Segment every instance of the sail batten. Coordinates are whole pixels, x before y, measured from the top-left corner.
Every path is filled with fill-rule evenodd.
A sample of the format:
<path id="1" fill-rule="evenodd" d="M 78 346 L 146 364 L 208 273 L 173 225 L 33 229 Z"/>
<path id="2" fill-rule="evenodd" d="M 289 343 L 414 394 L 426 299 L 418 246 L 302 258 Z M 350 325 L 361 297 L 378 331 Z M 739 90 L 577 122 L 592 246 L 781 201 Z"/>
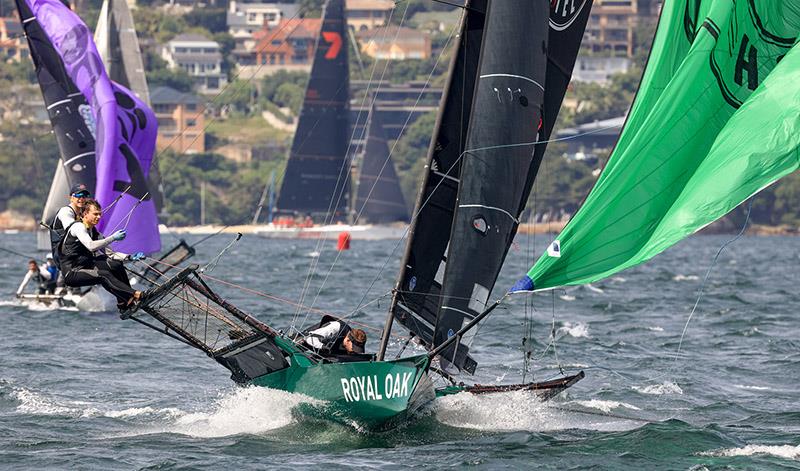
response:
<path id="1" fill-rule="evenodd" d="M 795 88 L 785 80 L 796 64 L 785 62 L 795 52 L 792 47 L 800 30 L 800 1 L 781 2 L 699 2 L 694 9 L 684 9 L 681 2 L 666 1 L 653 50 L 631 113 L 608 163 L 580 210 L 557 238 L 558 255 L 543 255 L 527 275 L 534 289 L 592 282 L 645 261 L 729 212 L 756 191 L 792 170 L 785 156 L 798 151 L 795 140 L 785 129 L 795 129 L 796 120 L 781 110 L 797 111 Z"/>

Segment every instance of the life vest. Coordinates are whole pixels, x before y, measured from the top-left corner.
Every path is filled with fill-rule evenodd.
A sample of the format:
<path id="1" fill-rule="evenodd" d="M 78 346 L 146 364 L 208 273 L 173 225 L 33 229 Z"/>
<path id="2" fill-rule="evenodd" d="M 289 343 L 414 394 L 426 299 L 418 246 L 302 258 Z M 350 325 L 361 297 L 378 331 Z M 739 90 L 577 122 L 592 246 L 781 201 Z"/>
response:
<path id="1" fill-rule="evenodd" d="M 65 236 L 69 228 L 65 228 L 59 218 L 57 213 L 50 227 L 49 233 L 51 245 L 51 251 L 55 265 L 61 270 L 61 265 L 58 248 Z M 66 206 L 71 210 L 73 217 L 77 216 L 74 210 L 71 206 Z"/>
<path id="2" fill-rule="evenodd" d="M 73 269 L 80 268 L 90 268 L 94 267 L 94 253 L 87 248 L 74 236 L 69 233 L 70 228 L 80 221 L 75 221 L 66 228 L 64 236 L 58 246 L 58 250 L 61 262 L 61 269 L 65 274 Z M 94 240 L 98 240 L 99 234 L 96 228 L 92 228 L 89 232 L 90 237 Z"/>

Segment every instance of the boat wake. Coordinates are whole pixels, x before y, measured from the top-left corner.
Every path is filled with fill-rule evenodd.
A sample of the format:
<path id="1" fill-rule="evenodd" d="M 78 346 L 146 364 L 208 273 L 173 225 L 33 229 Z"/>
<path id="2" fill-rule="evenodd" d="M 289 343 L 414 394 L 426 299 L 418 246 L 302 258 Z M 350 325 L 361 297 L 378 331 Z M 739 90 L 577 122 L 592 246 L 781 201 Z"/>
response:
<path id="1" fill-rule="evenodd" d="M 515 391 L 492 394 L 478 395 L 464 393 L 438 398 L 431 406 L 432 413 L 439 422 L 454 427 L 469 428 L 485 431 L 552 431 L 570 429 L 579 429 L 603 431 L 625 431 L 634 429 L 642 425 L 641 421 L 635 418 L 629 419 L 603 415 L 617 408 L 629 411 L 638 411 L 637 407 L 619 402 L 595 400 L 589 401 L 543 402 L 530 391 Z M 574 405 L 584 410 L 573 410 Z"/>
<path id="2" fill-rule="evenodd" d="M 90 402 L 64 400 L 22 387 L 12 386 L 6 382 L 10 387 L 9 396 L 17 402 L 16 411 L 23 414 L 83 418 L 106 417 L 120 420 L 129 424 L 130 429 L 118 436 L 135 436 L 162 433 L 172 433 L 203 438 L 209 438 L 243 434 L 260 434 L 289 425 L 296 421 L 293 411 L 294 406 L 307 403 L 316 404 L 320 402 L 302 395 L 260 387 L 238 388 L 223 391 L 210 403 L 193 410 L 185 410 L 174 407 L 155 407 L 151 406 L 116 408 Z"/>

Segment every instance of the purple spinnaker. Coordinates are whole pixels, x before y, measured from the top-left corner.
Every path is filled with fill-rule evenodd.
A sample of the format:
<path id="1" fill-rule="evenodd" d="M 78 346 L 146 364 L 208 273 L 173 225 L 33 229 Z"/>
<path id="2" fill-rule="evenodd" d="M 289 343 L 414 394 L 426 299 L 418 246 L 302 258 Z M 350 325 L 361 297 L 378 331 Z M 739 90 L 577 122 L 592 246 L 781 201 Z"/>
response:
<path id="1" fill-rule="evenodd" d="M 93 193 L 106 211 L 98 227 L 101 232 L 109 234 L 118 229 L 127 228 L 129 221 L 134 223 L 125 240 L 114 243 L 115 250 L 128 253 L 140 251 L 153 254 L 161 249 L 155 205 L 149 194 L 147 180 L 153 158 L 157 133 L 157 122 L 153 111 L 129 90 L 109 79 L 92 38 L 92 34 L 80 18 L 59 0 L 25 0 L 61 58 L 70 77 L 89 103 L 95 124 L 97 182 Z"/>

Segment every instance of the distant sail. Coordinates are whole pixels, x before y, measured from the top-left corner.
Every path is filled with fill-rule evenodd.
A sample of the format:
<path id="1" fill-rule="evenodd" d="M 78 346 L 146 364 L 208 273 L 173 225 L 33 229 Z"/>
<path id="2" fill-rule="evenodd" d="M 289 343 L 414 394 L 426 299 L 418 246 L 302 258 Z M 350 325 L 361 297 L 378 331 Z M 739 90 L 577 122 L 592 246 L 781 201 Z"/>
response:
<path id="1" fill-rule="evenodd" d="M 130 91 L 108 79 L 86 26 L 74 13 L 58 0 L 17 0 L 23 24 L 32 29 L 39 26 L 38 39 L 57 53 L 46 55 L 48 62 L 47 70 L 63 70 L 60 84 L 71 83 L 88 102 L 90 106 L 82 108 L 83 126 L 92 127 L 96 138 L 96 145 L 86 148 L 88 154 L 96 152 L 96 182 L 82 182 L 94 184 L 94 196 L 108 209 L 100 223 L 100 230 L 108 232 L 125 226 L 131 220 L 135 222 L 136 230 L 131 230 L 128 238 L 115 244 L 115 248 L 122 251 L 142 251 L 150 253 L 161 250 L 154 204 L 150 198 L 146 179 L 154 153 L 157 123 L 153 112 Z M 69 115 L 70 126 L 77 126 L 74 115 Z M 71 169 L 74 162 L 65 159 L 66 166 Z M 75 140 L 73 135 L 65 133 L 66 140 Z M 127 189 L 126 193 L 116 202 L 117 197 Z"/>
<path id="2" fill-rule="evenodd" d="M 132 15 L 126 0 L 104 0 L 102 6 L 94 36 L 98 51 L 111 80 L 124 86 L 132 91 L 146 104 L 150 105 L 149 93 L 141 51 L 135 29 Z"/>
<path id="3" fill-rule="evenodd" d="M 356 201 L 354 209 L 360 216 L 359 221 L 371 223 L 387 223 L 401 221 L 408 221 L 408 211 L 392 159 L 380 116 L 374 105 L 370 111 L 366 128 L 367 135 L 360 172 Z"/>
<path id="4" fill-rule="evenodd" d="M 339 214 L 338 220 L 346 216 L 350 201 L 350 167 L 347 152 L 349 141 L 349 79 L 345 8 L 345 0 L 328 0 L 323 11 L 322 24 L 304 100 L 285 173 L 277 202 L 277 212 L 309 213 L 319 215 Z"/>
<path id="5" fill-rule="evenodd" d="M 730 211 L 751 195 L 797 168 L 800 96 L 797 80 L 799 53 L 795 45 L 800 29 L 800 0 L 764 2 L 749 1 L 712 3 L 705 18 L 699 18 L 691 46 L 678 67 L 665 75 L 645 72 L 642 90 L 658 90 L 653 81 L 666 83 L 649 108 L 635 103 L 642 115 L 635 120 L 629 119 L 619 140 L 625 144 L 615 149 L 601 177 L 579 211 L 516 289 L 538 289 L 592 282 L 647 260 Z M 678 1 L 667 1 L 664 20 L 677 29 L 685 26 L 676 20 Z M 676 41 L 657 41 L 650 58 L 665 54 L 676 59 L 679 54 L 670 51 Z M 666 34 L 661 25 L 658 34 Z"/>

